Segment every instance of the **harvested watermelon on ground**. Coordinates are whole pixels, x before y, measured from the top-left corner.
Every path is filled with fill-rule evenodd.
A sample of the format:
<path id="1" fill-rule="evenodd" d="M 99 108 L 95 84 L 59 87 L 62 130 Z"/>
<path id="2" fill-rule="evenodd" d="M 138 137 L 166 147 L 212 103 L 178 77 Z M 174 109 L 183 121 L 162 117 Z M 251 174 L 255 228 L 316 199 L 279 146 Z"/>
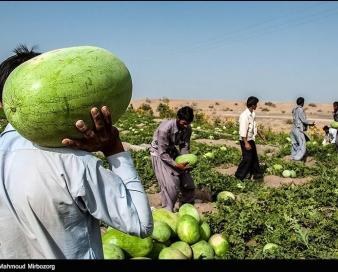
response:
<path id="1" fill-rule="evenodd" d="M 183 241 L 189 244 L 193 244 L 200 240 L 200 226 L 198 222 L 195 218 L 191 216 L 186 214 L 181 217 L 179 217 L 177 225 L 177 234 L 181 241 Z"/>
<path id="2" fill-rule="evenodd" d="M 143 257 L 151 252 L 153 246 L 153 242 L 151 237 L 143 238 L 127 234 L 116 229 L 109 227 L 106 233 L 102 237 L 102 244 L 113 244 L 124 250 L 126 252 L 132 257 Z"/>
<path id="3" fill-rule="evenodd" d="M 151 237 L 152 235 L 152 238 L 160 242 L 166 242 L 170 239 L 171 235 L 171 229 L 167 223 L 159 221 L 154 221 L 153 231 Z"/>
<path id="4" fill-rule="evenodd" d="M 158 208 L 160 209 L 154 209 L 152 212 L 153 220 L 167 223 L 171 229 L 172 233 L 171 232 L 171 237 L 177 236 L 176 235 L 176 231 L 178 218 L 177 214 L 174 213 L 169 211 L 168 210 L 163 208 Z"/>
<path id="5" fill-rule="evenodd" d="M 181 241 L 177 241 L 170 245 L 171 248 L 173 248 L 177 249 L 186 256 L 187 259 L 192 259 L 192 250 L 188 243 Z"/>
<path id="6" fill-rule="evenodd" d="M 220 234 L 215 234 L 210 237 L 209 241 L 208 241 L 217 256 L 222 257 L 229 251 L 229 244 L 226 238 L 222 237 L 224 236 Z"/>
<path id="7" fill-rule="evenodd" d="M 192 204 L 186 203 L 179 208 L 178 214 L 179 218 L 186 214 L 191 216 L 195 218 L 199 224 L 200 222 L 200 216 L 198 211 Z"/>

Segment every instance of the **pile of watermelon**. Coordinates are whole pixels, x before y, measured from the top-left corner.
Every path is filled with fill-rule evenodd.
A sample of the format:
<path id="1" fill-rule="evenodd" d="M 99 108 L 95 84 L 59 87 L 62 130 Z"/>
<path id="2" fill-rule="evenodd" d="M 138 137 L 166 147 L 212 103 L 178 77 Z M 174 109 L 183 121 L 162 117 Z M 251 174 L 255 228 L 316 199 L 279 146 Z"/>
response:
<path id="1" fill-rule="evenodd" d="M 146 238 L 142 238 L 130 235 L 109 227 L 107 231 L 102 237 L 104 256 L 105 259 L 178 259 L 184 260 L 193 259 L 222 259 L 229 250 L 229 243 L 223 234 L 211 234 L 210 227 L 207 222 L 203 220 L 196 208 L 190 204 L 185 204 L 180 207 L 178 212 L 174 213 L 162 208 L 154 209 L 152 213 L 154 221 L 154 226 L 152 235 Z"/>

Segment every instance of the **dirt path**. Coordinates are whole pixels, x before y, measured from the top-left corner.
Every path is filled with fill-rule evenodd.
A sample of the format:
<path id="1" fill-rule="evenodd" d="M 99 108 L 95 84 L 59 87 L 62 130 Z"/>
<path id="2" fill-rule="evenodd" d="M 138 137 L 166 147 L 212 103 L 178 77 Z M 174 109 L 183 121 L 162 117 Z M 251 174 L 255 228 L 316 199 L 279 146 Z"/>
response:
<path id="1" fill-rule="evenodd" d="M 216 210 L 216 203 L 212 202 L 202 202 L 201 200 L 197 199 L 196 198 L 196 202 L 194 205 L 200 214 L 212 213 L 213 212 Z M 147 196 L 148 195 L 149 202 L 151 207 L 157 208 L 161 208 L 161 204 L 160 197 L 159 193 L 149 194 L 148 192 Z M 179 207 L 177 202 L 175 208 L 177 210 Z"/>
<path id="2" fill-rule="evenodd" d="M 271 175 L 269 175 L 264 177 L 263 186 L 271 188 L 279 188 L 285 185 L 303 185 L 308 183 L 311 182 L 311 178 L 310 177 L 300 178 L 287 178 Z"/>
<path id="3" fill-rule="evenodd" d="M 278 176 L 272 175 L 268 175 L 263 177 L 263 186 L 271 188 L 279 188 L 283 186 L 284 185 L 292 185 L 290 184 L 298 185 L 302 185 L 311 182 L 311 178 L 310 177 L 300 178 L 286 178 Z M 235 176 L 234 175 L 237 169 L 237 166 L 231 165 L 221 165 L 213 169 L 215 170 L 223 175 Z"/>
<path id="4" fill-rule="evenodd" d="M 223 139 L 214 140 L 206 139 L 197 139 L 194 141 L 201 143 L 209 145 L 225 145 L 227 146 L 236 148 L 240 150 L 240 145 L 234 141 L 233 140 Z M 278 147 L 270 145 L 263 145 L 257 144 L 257 152 L 259 155 L 263 155 L 272 156 L 278 152 Z"/>
<path id="5" fill-rule="evenodd" d="M 316 165 L 317 162 L 313 157 L 309 156 L 307 157 L 306 157 L 304 161 L 298 161 L 295 163 L 303 164 L 308 167 L 312 167 Z M 292 161 L 291 156 L 292 155 L 288 155 L 284 157 L 283 156 L 283 160 L 288 161 Z"/>

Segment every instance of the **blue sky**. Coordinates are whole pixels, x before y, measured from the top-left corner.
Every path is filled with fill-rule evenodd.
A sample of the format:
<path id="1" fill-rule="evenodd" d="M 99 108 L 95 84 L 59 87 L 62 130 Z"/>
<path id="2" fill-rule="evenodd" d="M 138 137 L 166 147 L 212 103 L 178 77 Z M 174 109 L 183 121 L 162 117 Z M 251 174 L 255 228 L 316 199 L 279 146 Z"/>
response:
<path id="1" fill-rule="evenodd" d="M 87 1 L 81 2 L 22 2 L 9 1 L 0 3 L 0 38 L 0 62 L 8 57 L 16 44 L 38 45 L 39 51 L 47 51 L 57 48 L 84 45 L 91 45 L 106 48 L 118 56 L 129 67 L 133 80 L 133 98 L 150 98 L 205 99 L 244 100 L 250 95 L 257 95 L 261 100 L 280 101 L 293 101 L 299 96 L 304 96 L 307 101 L 318 102 L 330 102 L 338 99 L 338 2 L 323 1 L 281 2 L 266 1 L 240 2 L 174 1 L 154 2 L 110 1 L 102 2 Z"/>

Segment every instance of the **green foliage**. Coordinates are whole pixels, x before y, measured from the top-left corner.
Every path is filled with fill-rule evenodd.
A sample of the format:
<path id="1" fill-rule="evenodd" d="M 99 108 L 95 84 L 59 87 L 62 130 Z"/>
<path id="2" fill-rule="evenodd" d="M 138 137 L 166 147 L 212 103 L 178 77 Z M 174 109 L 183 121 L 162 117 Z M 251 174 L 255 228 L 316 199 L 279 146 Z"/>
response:
<path id="1" fill-rule="evenodd" d="M 171 109 L 168 104 L 163 103 L 159 103 L 158 108 L 157 106 L 157 110 L 159 113 L 159 117 L 162 118 L 175 118 L 176 116 L 176 112 Z"/>

